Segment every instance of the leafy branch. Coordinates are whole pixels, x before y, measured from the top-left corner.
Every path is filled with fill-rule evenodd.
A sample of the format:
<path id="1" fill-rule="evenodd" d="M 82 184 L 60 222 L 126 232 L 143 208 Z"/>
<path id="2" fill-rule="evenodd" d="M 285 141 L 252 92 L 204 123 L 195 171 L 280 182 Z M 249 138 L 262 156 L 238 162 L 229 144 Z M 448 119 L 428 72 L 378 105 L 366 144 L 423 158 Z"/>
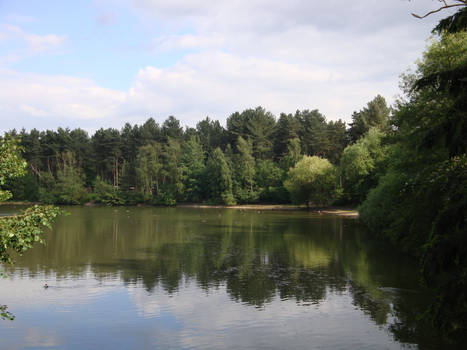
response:
<path id="1" fill-rule="evenodd" d="M 51 206 L 38 206 L 36 205 L 26 209 L 17 215 L 4 217 L 0 219 L 0 262 L 13 263 L 9 252 L 14 251 L 20 255 L 33 246 L 35 242 L 43 243 L 42 235 L 44 228 L 50 228 L 53 221 L 61 212 L 59 208 Z"/>

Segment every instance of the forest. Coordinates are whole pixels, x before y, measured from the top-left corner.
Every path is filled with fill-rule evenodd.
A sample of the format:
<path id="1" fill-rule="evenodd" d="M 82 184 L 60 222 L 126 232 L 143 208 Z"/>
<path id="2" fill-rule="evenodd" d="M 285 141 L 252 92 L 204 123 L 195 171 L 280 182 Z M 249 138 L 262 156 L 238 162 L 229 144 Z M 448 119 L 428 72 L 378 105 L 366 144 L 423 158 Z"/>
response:
<path id="1" fill-rule="evenodd" d="M 383 132 L 388 130 L 390 111 L 384 98 L 378 95 L 362 110 L 353 114 L 353 122 L 347 130 L 344 121 L 329 121 L 317 110 L 298 111 L 294 114 L 282 114 L 277 118 L 262 107 L 236 112 L 229 116 L 225 128 L 219 122 L 207 118 L 197 123 L 196 128 L 182 128 L 179 120 L 170 115 L 160 126 L 152 117 L 141 125 L 126 124 L 121 130 L 100 128 L 91 137 L 82 129 L 35 130 L 18 132 L 13 130 L 6 134 L 6 138 L 19 139 L 28 167 L 27 175 L 10 181 L 5 187 L 13 192 L 15 200 L 25 200 L 56 204 L 82 204 L 88 202 L 116 205 L 143 203 L 162 205 L 173 205 L 179 203 L 198 203 L 225 204 L 266 202 L 271 203 L 285 203 L 291 200 L 287 185 L 294 201 L 327 204 L 338 197 L 347 202 L 358 201 L 373 182 L 380 155 L 374 147 L 380 148 Z M 306 154 L 312 162 L 323 161 L 333 172 L 328 174 L 332 182 L 326 192 L 331 198 L 315 199 L 301 196 L 291 188 L 301 181 L 291 181 L 289 172 Z M 354 157 L 367 157 L 360 152 L 370 152 L 370 164 L 361 164 L 361 169 L 355 169 Z M 336 180 L 340 171 L 345 190 L 338 188 Z M 366 180 L 355 179 L 364 173 Z"/>
<path id="2" fill-rule="evenodd" d="M 413 71 L 402 75 L 401 84 L 404 94 L 390 108 L 382 96 L 378 95 L 360 110 L 352 113 L 352 122 L 348 125 L 341 120 L 329 121 L 317 110 L 304 110 L 276 116 L 261 107 L 233 113 L 227 119 L 225 128 L 219 121 L 206 118 L 193 127 L 183 128 L 175 117 L 170 116 L 160 125 L 151 118 L 141 125 L 126 124 L 121 130 L 111 128 L 98 130 L 91 136 L 81 129 L 35 130 L 13 130 L 4 135 L 3 142 L 18 143 L 28 164 L 26 176 L 6 179 L 2 189 L 12 192 L 14 200 L 26 200 L 54 204 L 75 204 L 92 203 L 110 205 L 200 203 L 232 205 L 238 203 L 283 203 L 294 202 L 321 206 L 335 204 L 359 205 L 360 219 L 375 236 L 389 240 L 396 246 L 419 259 L 423 283 L 436 292 L 436 299 L 426 317 L 452 337 L 465 337 L 467 326 L 467 155 L 467 8 L 463 7 L 460 11 L 440 22 L 434 30 L 435 35 Z"/>

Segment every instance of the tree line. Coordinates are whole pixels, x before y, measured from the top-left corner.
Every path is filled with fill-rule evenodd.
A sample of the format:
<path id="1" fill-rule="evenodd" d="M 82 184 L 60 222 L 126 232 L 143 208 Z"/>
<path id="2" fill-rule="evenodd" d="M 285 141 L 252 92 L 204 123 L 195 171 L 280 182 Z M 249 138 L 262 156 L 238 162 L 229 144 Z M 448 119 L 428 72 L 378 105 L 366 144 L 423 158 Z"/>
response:
<path id="1" fill-rule="evenodd" d="M 383 131 L 389 124 L 389 109 L 384 98 L 378 95 L 368 106 L 353 115 L 353 122 L 348 129 L 343 120 L 329 121 L 317 110 L 305 110 L 290 114 L 281 113 L 279 119 L 261 107 L 233 113 L 227 118 L 226 127 L 222 126 L 219 121 L 206 118 L 193 127 L 183 128 L 175 117 L 170 116 L 160 125 L 151 117 L 142 125 L 132 125 L 128 123 L 120 130 L 112 128 L 98 130 L 92 135 L 81 129 L 63 129 L 40 131 L 34 129 L 8 132 L 5 137 L 18 138 L 28 165 L 27 176 L 11 179 L 5 187 L 13 192 L 15 200 L 28 200 L 54 204 L 81 204 L 90 201 L 112 205 L 145 203 L 161 205 L 173 205 L 177 203 L 203 203 L 221 204 L 250 203 L 285 203 L 294 200 L 307 203 L 328 204 L 337 197 L 327 192 L 317 201 L 314 196 L 300 195 L 294 188 L 298 186 L 297 181 L 289 172 L 304 156 L 314 156 L 326 161 L 332 169 L 339 167 L 346 147 L 359 139 L 373 127 Z M 351 201 L 357 199 L 351 192 L 346 198 Z M 331 181 L 334 191 L 337 179 L 333 177 Z"/>

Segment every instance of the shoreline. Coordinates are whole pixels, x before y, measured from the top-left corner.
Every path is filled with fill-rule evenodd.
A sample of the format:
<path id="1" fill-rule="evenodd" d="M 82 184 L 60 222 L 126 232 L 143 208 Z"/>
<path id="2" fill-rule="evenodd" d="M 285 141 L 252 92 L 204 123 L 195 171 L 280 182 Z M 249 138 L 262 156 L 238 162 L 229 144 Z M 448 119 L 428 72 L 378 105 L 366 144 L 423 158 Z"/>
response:
<path id="1" fill-rule="evenodd" d="M 41 205 L 44 203 L 39 202 L 21 201 L 3 201 L 5 202 L 0 202 L 0 206 L 11 205 Z"/>
<path id="2" fill-rule="evenodd" d="M 312 207 L 308 208 L 304 205 L 282 204 L 254 204 L 234 205 L 230 206 L 222 205 L 189 204 L 180 204 L 175 207 L 186 208 L 207 208 L 205 209 L 214 208 L 230 209 L 247 210 L 257 210 L 280 211 L 306 211 L 314 213 L 334 215 L 346 217 L 353 217 L 357 218 L 359 214 L 357 210 L 343 207 L 335 207 L 331 206 L 327 207 Z"/>
<path id="3" fill-rule="evenodd" d="M 339 207 L 335 207 L 331 206 L 327 207 L 312 207 L 308 208 L 304 205 L 282 204 L 249 204 L 226 206 L 228 205 L 188 204 L 179 204 L 174 206 L 178 208 L 222 209 L 253 210 L 282 211 L 307 211 L 313 213 L 339 216 L 353 218 L 358 218 L 359 214 L 357 210 L 353 208 Z M 43 203 L 38 202 L 16 201 L 7 202 L 0 202 L 0 206 L 9 205 L 39 205 Z M 99 207 L 106 205 L 94 204 L 90 205 L 86 203 L 79 206 L 94 206 Z M 154 205 L 141 204 L 137 204 L 133 206 L 141 206 L 150 207 Z"/>

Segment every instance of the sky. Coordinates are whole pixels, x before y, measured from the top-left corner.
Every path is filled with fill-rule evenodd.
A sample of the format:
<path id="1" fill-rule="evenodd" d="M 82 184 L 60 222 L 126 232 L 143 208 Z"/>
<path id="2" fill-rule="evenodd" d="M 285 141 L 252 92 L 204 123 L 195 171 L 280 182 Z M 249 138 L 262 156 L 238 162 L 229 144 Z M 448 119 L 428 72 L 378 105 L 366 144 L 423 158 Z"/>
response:
<path id="1" fill-rule="evenodd" d="M 412 67 L 425 48 L 432 28 L 450 13 L 442 12 L 421 20 L 413 17 L 412 12 L 423 14 L 440 6 L 438 0 L 329 0 L 325 1 L 301 0 L 78 0 L 71 1 L 53 0 L 0 0 L 0 132 L 22 128 L 33 129 L 81 128 L 91 132 L 103 127 L 121 128 L 126 122 L 141 124 L 150 117 L 161 123 L 172 114 L 185 126 L 193 126 L 207 116 L 224 124 L 227 117 L 234 112 L 261 106 L 275 115 L 306 109 L 318 109 L 329 120 L 343 119 L 349 123 L 353 111 L 359 111 L 379 93 L 391 104 L 399 94 L 399 75 Z"/>

